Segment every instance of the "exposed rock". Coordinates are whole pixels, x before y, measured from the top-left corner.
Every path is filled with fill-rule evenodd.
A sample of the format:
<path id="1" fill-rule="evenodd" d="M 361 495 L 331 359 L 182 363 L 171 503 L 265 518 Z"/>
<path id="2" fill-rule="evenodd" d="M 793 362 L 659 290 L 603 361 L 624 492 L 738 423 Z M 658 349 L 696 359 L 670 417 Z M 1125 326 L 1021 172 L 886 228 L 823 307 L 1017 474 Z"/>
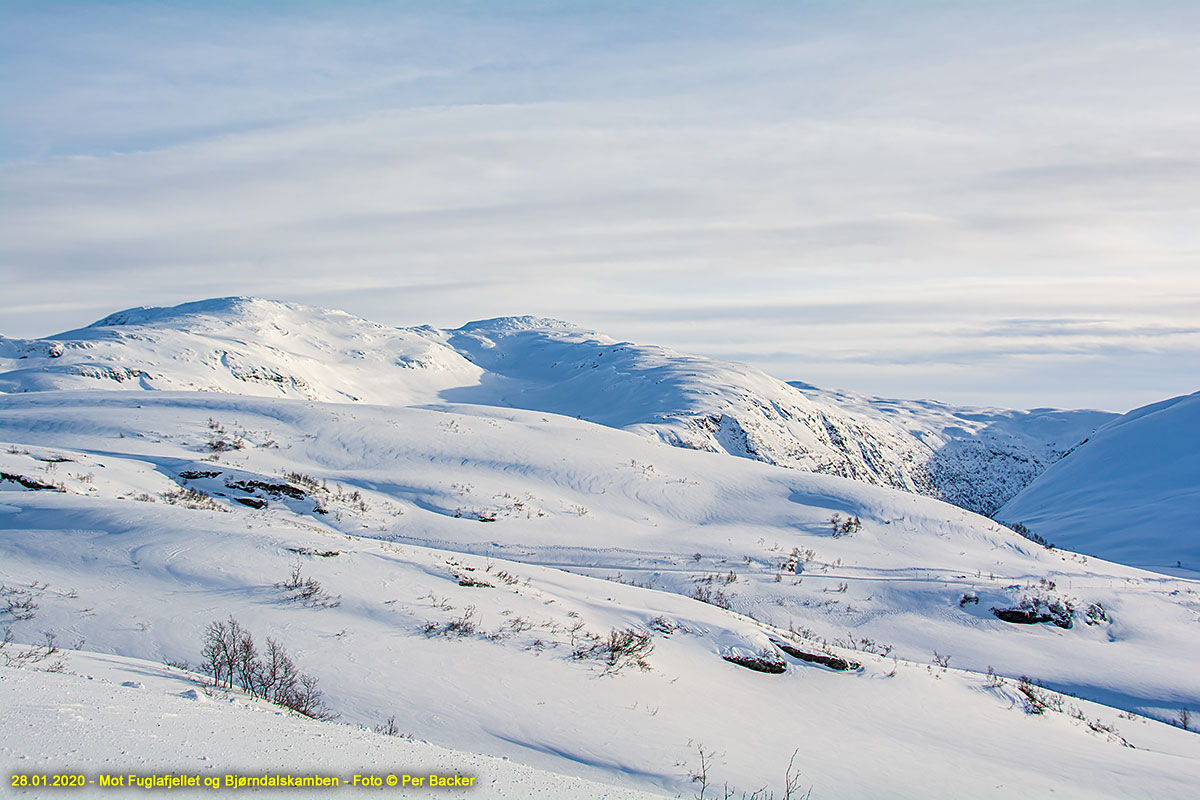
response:
<path id="1" fill-rule="evenodd" d="M 0 472 L 0 480 L 15 482 L 26 488 L 36 490 L 45 490 L 62 491 L 61 487 L 57 485 L 45 483 L 32 478 L 12 473 Z"/>
<path id="2" fill-rule="evenodd" d="M 741 648 L 729 648 L 721 656 L 724 660 L 755 671 L 772 674 L 779 674 L 785 672 L 787 668 L 786 662 L 775 652 L 765 648 L 757 653 L 752 653 Z"/>
<path id="3" fill-rule="evenodd" d="M 785 642 L 772 640 L 773 643 L 787 654 L 803 661 L 820 664 L 839 671 L 851 671 L 860 669 L 862 664 L 827 653 L 822 653 L 805 651 Z"/>
<path id="4" fill-rule="evenodd" d="M 197 470 L 184 470 L 179 473 L 179 477 L 184 479 L 191 480 L 216 477 L 222 474 L 221 471 Z"/>
<path id="5" fill-rule="evenodd" d="M 305 491 L 293 485 L 282 483 L 272 483 L 254 480 L 245 480 L 243 481 L 227 481 L 225 484 L 227 488 L 235 489 L 247 492 L 258 490 L 275 495 L 286 495 L 299 501 L 306 497 Z"/>
<path id="6" fill-rule="evenodd" d="M 1049 622 L 1063 629 L 1070 629 L 1072 625 L 1073 610 L 1070 605 L 1054 601 L 1050 601 L 1040 598 L 1027 598 L 1015 607 L 1003 608 L 991 607 L 991 612 L 998 618 L 1003 621 L 1016 624 L 1036 624 Z"/>
<path id="7" fill-rule="evenodd" d="M 232 499 L 239 503 L 255 509 L 261 509 L 267 507 L 267 501 L 253 497 L 234 497 Z"/>

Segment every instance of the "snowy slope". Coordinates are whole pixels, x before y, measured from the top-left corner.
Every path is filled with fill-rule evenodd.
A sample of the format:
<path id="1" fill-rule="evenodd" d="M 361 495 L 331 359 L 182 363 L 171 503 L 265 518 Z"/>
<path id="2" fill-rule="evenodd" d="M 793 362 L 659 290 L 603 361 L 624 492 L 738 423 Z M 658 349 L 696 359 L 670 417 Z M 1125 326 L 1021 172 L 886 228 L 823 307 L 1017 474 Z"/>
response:
<path id="1" fill-rule="evenodd" d="M 931 495 L 988 515 L 1065 452 L 1115 415 L 1088 411 L 956 409 L 929 402 L 874 399 L 786 384 L 748 366 L 681 354 L 659 347 L 625 343 L 557 321 L 526 317 L 490 319 L 445 331 L 428 328 L 391 329 L 338 312 L 248 298 L 225 298 L 164 309 L 135 309 L 112 315 L 87 328 L 36 341 L 0 340 L 0 391 L 15 392 L 68 388 L 196 390 L 332 401 L 403 405 L 451 401 L 551 412 L 639 433 L 675 446 L 717 452 Z"/>
<path id="2" fill-rule="evenodd" d="M 394 715 L 401 731 L 454 750 L 500 757 L 571 777 L 666 794 L 691 794 L 699 747 L 712 754 L 713 779 L 750 792 L 766 784 L 779 795 L 791 754 L 814 797 L 1185 797 L 1200 767 L 1200 737 L 1157 722 L 1200 704 L 1193 666 L 1200 657 L 1198 584 L 1036 546 L 987 519 L 926 497 L 684 448 L 548 412 L 447 404 L 405 408 L 199 392 L 48 391 L 0 397 L 0 470 L 12 478 L 0 483 L 0 583 L 38 605 L 36 619 L 10 622 L 19 641 L 35 642 L 43 629 L 94 651 L 136 658 L 196 662 L 205 625 L 232 615 L 257 634 L 284 640 L 303 670 L 315 674 L 343 721 L 373 726 Z M 646 671 L 631 666 L 612 674 L 589 649 L 596 637 L 627 628 L 653 638 Z M 990 612 L 1036 599 L 1071 606 L 1071 626 L 1010 624 Z M 1031 715 L 1015 680 L 1024 674 L 1092 700 L 1061 698 L 1061 710 Z M 322 587 L 326 602 L 305 606 L 279 587 L 296 563 Z M 775 641 L 809 654 L 857 660 L 861 668 L 840 672 L 785 653 Z M 780 674 L 755 672 L 725 660 L 764 652 L 787 668 Z M 834 515 L 860 520 L 859 530 L 832 536 Z"/>
<path id="3" fill-rule="evenodd" d="M 934 497 L 988 516 L 1099 427 L 1119 416 L 1106 411 L 1041 408 L 1029 410 L 955 407 L 931 400 L 903 400 L 872 397 L 841 391 L 832 391 L 794 382 L 790 385 L 848 416 L 873 419 L 908 434 L 920 443 L 918 460 L 922 462 Z"/>
<path id="4" fill-rule="evenodd" d="M 222 781 L 227 773 L 335 777 L 352 783 L 355 776 L 410 775 L 428 780 L 428 775 L 473 777 L 477 784 L 466 790 L 426 790 L 457 797 L 584 800 L 650 800 L 661 795 L 614 787 L 542 771 L 501 759 L 449 750 L 426 742 L 380 734 L 360 727 L 313 721 L 238 693 L 219 692 L 203 685 L 201 677 L 149 661 L 72 651 L 63 657 L 63 673 L 0 667 L 0 758 L 13 774 L 84 774 L 95 782 L 102 773 L 124 777 L 131 773 L 147 776 L 168 773 Z M 8 788 L 10 796 L 58 796 L 68 790 L 73 797 L 131 796 L 148 790 L 134 786 L 121 790 L 91 784 L 79 789 Z M 237 795 L 240 791 L 202 787 L 170 789 L 171 797 L 210 797 L 216 791 Z M 336 790 L 311 790 L 313 795 Z"/>
<path id="5" fill-rule="evenodd" d="M 1173 567 L 1178 563 L 1188 570 L 1200 571 L 1200 392 L 1136 409 L 1101 428 L 1067 457 L 1060 461 L 999 510 L 996 517 L 1026 525 L 1029 529 L 1057 545 L 1125 563 L 1154 567 Z"/>
<path id="6" fill-rule="evenodd" d="M 82 329 L 39 340 L 0 339 L 0 392 L 46 391 L 64 388 L 207 391 L 271 397 L 293 397 L 338 402 L 362 401 L 403 405 L 436 400 L 440 390 L 476 383 L 482 372 L 452 350 L 414 332 L 385 327 L 342 312 L 250 298 L 224 298 L 190 303 L 171 308 L 136 308 L 114 314 Z"/>

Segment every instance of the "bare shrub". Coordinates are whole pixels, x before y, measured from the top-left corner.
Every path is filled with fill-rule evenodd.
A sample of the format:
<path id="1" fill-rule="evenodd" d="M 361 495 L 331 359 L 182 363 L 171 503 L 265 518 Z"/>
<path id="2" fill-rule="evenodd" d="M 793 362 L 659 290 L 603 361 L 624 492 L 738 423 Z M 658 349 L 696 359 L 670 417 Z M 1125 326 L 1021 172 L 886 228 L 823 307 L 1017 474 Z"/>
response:
<path id="1" fill-rule="evenodd" d="M 1059 712 L 1063 711 L 1063 698 L 1058 694 L 1048 690 L 1039 682 L 1026 676 L 1021 676 L 1018 681 L 1017 688 L 1025 700 L 1026 712 L 1030 714 L 1042 714 L 1048 710 Z"/>
<path id="2" fill-rule="evenodd" d="M 616 674 L 626 667 L 634 666 L 642 670 L 649 670 L 650 666 L 646 660 L 653 651 L 654 645 L 650 634 L 633 628 L 619 630 L 614 627 L 606 637 L 588 633 L 585 642 L 576 646 L 572 653 L 572 657 L 578 660 L 598 660 L 606 664 L 602 674 Z"/>
<path id="3" fill-rule="evenodd" d="M 497 579 L 508 585 L 513 585 L 519 583 L 520 579 L 516 576 L 504 570 L 497 570 L 494 574 Z"/>
<path id="4" fill-rule="evenodd" d="M 829 523 L 832 529 L 832 536 L 836 538 L 854 533 L 861 529 L 861 521 L 857 515 L 842 520 L 839 514 L 834 513 L 830 518 Z"/>
<path id="5" fill-rule="evenodd" d="M 211 452 L 218 453 L 244 449 L 245 442 L 241 435 L 237 434 L 230 435 L 223 426 L 209 417 L 208 426 L 212 432 L 204 446 Z"/>
<path id="6" fill-rule="evenodd" d="M 689 747 L 695 748 L 698 762 L 695 766 L 688 769 L 687 776 L 692 783 L 700 785 L 695 795 L 696 800 L 704 800 L 708 797 L 717 797 L 718 788 L 714 785 L 712 771 L 716 755 L 715 751 L 704 748 L 701 744 L 689 741 Z M 798 747 L 791 755 L 785 773 L 781 796 L 782 800 L 810 800 L 812 793 L 812 786 L 802 794 L 801 783 L 801 774 L 795 764 L 799 752 Z M 775 800 L 776 794 L 764 786 L 752 792 L 740 791 L 726 783 L 719 788 L 719 796 L 724 800 L 731 800 L 736 797 L 746 800 Z M 714 790 L 714 794 L 708 795 L 709 789 Z"/>
<path id="7" fill-rule="evenodd" d="M 395 716 L 391 715 L 384 723 L 377 725 L 373 728 L 374 732 L 384 735 L 399 737 L 403 735 L 395 722 Z"/>
<path id="8" fill-rule="evenodd" d="M 188 508 L 195 509 L 218 511 L 226 511 L 205 492 L 191 488 L 181 487 L 161 494 L 163 501 L 169 504 L 178 504 Z"/>
<path id="9" fill-rule="evenodd" d="M 478 622 L 475 617 L 476 607 L 472 605 L 465 607 L 462 615 L 443 624 L 439 624 L 432 621 L 428 621 L 422 625 L 420 630 L 428 637 L 439 636 L 461 638 L 474 634 L 478 628 Z"/>
<path id="10" fill-rule="evenodd" d="M 694 586 L 691 595 L 692 598 L 728 610 L 732 608 L 732 596 L 719 589 L 715 589 L 699 584 Z"/>
<path id="11" fill-rule="evenodd" d="M 474 617 L 475 611 L 475 606 L 471 605 L 466 607 L 462 616 L 451 620 L 446 625 L 444 631 L 444 635 L 448 636 L 463 637 L 473 634 L 477 628 L 477 623 Z"/>
<path id="12" fill-rule="evenodd" d="M 312 578 L 303 576 L 302 563 L 298 555 L 293 567 L 289 577 L 286 581 L 275 583 L 276 587 L 284 590 L 287 602 L 299 602 L 308 608 L 332 608 L 340 605 L 340 595 L 332 596 L 325 592 L 319 582 Z"/>
<path id="13" fill-rule="evenodd" d="M 9 615 L 13 621 L 27 621 L 33 619 L 39 606 L 34 600 L 33 591 L 9 587 L 5 585 L 0 585 L 0 601 L 4 604 L 0 609 L 0 615 Z"/>
<path id="14" fill-rule="evenodd" d="M 50 632 L 44 632 L 44 643 L 20 648 L 14 647 L 14 637 L 11 627 L 6 627 L 3 636 L 0 640 L 0 658 L 5 666 L 18 668 L 32 666 L 51 672 L 62 672 L 66 667 L 56 643 L 56 636 Z"/>
<path id="15" fill-rule="evenodd" d="M 1025 538 L 1050 550 L 1055 549 L 1055 545 L 1049 542 L 1041 536 L 1027 528 L 1024 524 L 1017 522 L 1009 526 L 1012 531 Z"/>
<path id="16" fill-rule="evenodd" d="M 311 492 L 315 492 L 320 488 L 320 484 L 317 479 L 309 475 L 299 472 L 291 471 L 284 474 L 285 480 L 305 487 Z"/>
<path id="17" fill-rule="evenodd" d="M 251 695 L 290 709 L 305 716 L 317 719 L 332 719 L 335 715 L 326 706 L 316 678 L 298 671 L 283 645 L 268 636 L 266 652 L 260 657 L 250 632 L 231 617 L 226 622 L 214 621 L 205 631 L 201 654 L 203 671 L 210 676 L 217 687 L 228 689 L 240 688 Z"/>

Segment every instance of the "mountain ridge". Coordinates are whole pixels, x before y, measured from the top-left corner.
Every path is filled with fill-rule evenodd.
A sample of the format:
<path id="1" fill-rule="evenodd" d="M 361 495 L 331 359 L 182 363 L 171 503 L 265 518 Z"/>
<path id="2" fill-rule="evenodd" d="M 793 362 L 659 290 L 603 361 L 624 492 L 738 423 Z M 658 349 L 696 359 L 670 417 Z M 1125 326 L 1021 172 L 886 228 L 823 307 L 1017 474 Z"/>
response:
<path id="1" fill-rule="evenodd" d="M 299 397 L 310 400 L 401 405 L 460 402 L 528 409 L 575 417 L 640 434 L 679 447 L 717 452 L 802 470 L 831 474 L 936 497 L 979 513 L 991 514 L 1092 431 L 1118 415 L 1089 410 L 957 408 L 932 401 L 901 401 L 826 390 L 799 382 L 787 383 L 746 365 L 680 353 L 669 348 L 625 342 L 558 320 L 534 316 L 495 317 L 444 330 L 425 325 L 395 329 L 340 311 L 242 296 L 197 301 L 167 308 L 139 307 L 113 313 L 82 329 L 36 340 L 0 339 L 0 392 L 41 391 L 65 388 L 182 389 Z"/>

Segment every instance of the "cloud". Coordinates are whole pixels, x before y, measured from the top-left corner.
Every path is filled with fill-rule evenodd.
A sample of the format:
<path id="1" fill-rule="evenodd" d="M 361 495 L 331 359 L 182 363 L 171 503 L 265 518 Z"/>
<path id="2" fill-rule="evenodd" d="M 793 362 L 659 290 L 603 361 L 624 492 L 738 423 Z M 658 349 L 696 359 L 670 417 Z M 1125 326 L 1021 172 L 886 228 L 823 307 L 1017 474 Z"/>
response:
<path id="1" fill-rule="evenodd" d="M 994 390 L 1036 405 L 1094 377 L 1142 352 L 1160 365 L 1141 391 L 1192 391 L 1170 358 L 1185 364 L 1197 351 L 1200 174 L 1193 150 L 1200 131 L 1186 77 L 1200 72 L 1200 54 L 1190 45 L 1198 14 L 1186 4 L 980 7 L 973 4 L 812 4 L 616 7 L 372 5 L 302 6 L 284 15 L 267 7 L 90 6 L 64 20 L 33 5 L 12 13 L 0 66 L 28 77 L 2 89 L 9 138 L 0 172 L 0 262 L 7 290 L 1 309 L 5 335 L 46 335 L 130 305 L 171 303 L 237 293 L 329 304 L 387 323 L 448 325 L 516 312 L 564 318 L 626 338 L 749 360 L 786 377 L 876 392 L 974 396 Z M 1038 355 L 1088 361 L 1057 371 L 1028 366 Z M 960 366 L 971 361 L 1003 366 L 1004 384 Z M 907 379 L 924 364 L 941 377 L 926 392 Z"/>

